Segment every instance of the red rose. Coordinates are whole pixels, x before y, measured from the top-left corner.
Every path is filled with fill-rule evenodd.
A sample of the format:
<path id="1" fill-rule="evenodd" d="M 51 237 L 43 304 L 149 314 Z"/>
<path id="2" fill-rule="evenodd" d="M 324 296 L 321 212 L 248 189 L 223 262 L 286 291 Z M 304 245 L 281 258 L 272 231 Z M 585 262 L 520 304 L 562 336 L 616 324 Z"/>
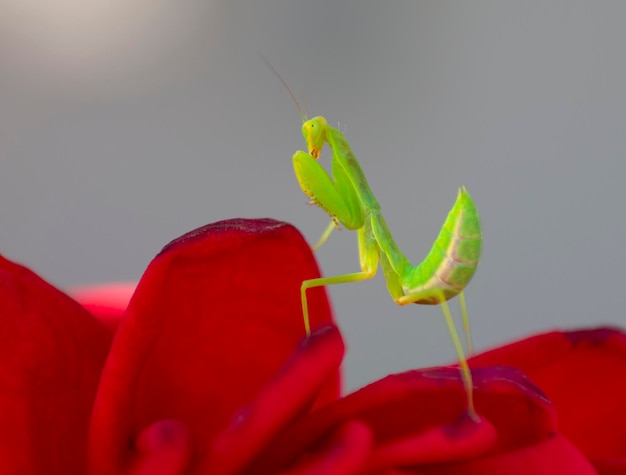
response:
<path id="1" fill-rule="evenodd" d="M 531 339 L 472 359 L 479 423 L 464 416 L 464 391 L 456 368 L 430 368 L 390 376 L 345 397 L 339 395 L 339 371 L 344 349 L 340 333 L 334 325 L 323 288 L 310 292 L 313 335 L 304 340 L 299 289 L 302 280 L 320 275 L 308 245 L 293 227 L 271 220 L 231 220 L 203 227 L 172 242 L 150 264 L 122 315 L 131 292 L 129 286 L 76 293 L 85 306 L 107 322 L 103 325 L 78 304 L 19 265 L 0 260 L 2 300 L 0 379 L 1 422 L 0 473 L 41 474 L 192 474 L 261 473 L 306 474 L 391 473 L 538 474 L 549 473 L 596 474 L 587 457 L 601 470 L 624 459 L 624 414 L 609 416 L 619 409 L 625 392 L 621 384 L 626 363 L 622 334 L 549 334 L 536 340 L 567 341 L 550 355 Z M 565 362 L 556 373 L 562 377 L 557 381 L 549 368 L 557 360 Z M 599 407 L 576 412 L 587 400 Z M 600 386 L 590 388 L 589 370 Z M 564 397 L 568 389 L 579 402 Z"/>

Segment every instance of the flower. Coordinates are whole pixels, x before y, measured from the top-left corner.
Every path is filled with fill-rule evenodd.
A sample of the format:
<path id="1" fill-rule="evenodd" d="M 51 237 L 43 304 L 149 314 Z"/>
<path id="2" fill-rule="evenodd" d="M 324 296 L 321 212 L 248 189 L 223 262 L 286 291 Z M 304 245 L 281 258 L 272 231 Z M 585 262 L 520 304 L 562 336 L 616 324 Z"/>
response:
<path id="1" fill-rule="evenodd" d="M 136 288 L 128 284 L 75 291 L 81 305 L 22 266 L 1 258 L 0 268 L 0 473 L 127 474 L 380 474 L 623 473 L 625 423 L 620 404 L 626 394 L 622 381 L 626 362 L 626 336 L 615 329 L 544 334 L 472 358 L 478 422 L 465 415 L 463 386 L 455 366 L 421 369 L 387 377 L 346 396 L 340 396 L 340 368 L 345 346 L 334 322 L 323 287 L 310 290 L 309 299 L 314 333 L 304 339 L 299 286 L 303 280 L 320 276 L 315 259 L 298 230 L 284 223 L 268 220 L 227 220 L 194 230 L 166 246 L 150 264 Z"/>

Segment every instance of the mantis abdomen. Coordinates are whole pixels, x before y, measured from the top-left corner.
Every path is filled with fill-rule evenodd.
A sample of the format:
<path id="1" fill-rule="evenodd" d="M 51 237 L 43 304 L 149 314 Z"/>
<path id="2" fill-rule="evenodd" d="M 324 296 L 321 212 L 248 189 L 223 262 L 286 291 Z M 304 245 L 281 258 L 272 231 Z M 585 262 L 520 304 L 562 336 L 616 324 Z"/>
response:
<path id="1" fill-rule="evenodd" d="M 450 211 L 431 249 L 423 261 L 416 266 L 412 266 L 401 281 L 405 297 L 401 298 L 399 303 L 439 304 L 444 300 L 448 300 L 461 293 L 470 281 L 478 265 L 482 248 L 482 235 L 480 221 L 477 210 L 469 194 L 465 188 L 461 187 L 454 205 Z"/>

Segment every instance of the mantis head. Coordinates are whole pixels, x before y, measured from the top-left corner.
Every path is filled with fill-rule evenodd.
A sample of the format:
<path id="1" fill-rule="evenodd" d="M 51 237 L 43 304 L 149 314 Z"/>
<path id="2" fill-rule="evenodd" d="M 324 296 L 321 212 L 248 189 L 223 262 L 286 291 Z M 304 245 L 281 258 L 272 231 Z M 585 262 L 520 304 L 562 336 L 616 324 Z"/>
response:
<path id="1" fill-rule="evenodd" d="M 302 132 L 307 144 L 307 147 L 309 152 L 313 158 L 318 159 L 321 154 L 322 149 L 326 140 L 327 122 L 325 118 L 320 116 L 315 117 L 304 122 L 302 128 Z"/>

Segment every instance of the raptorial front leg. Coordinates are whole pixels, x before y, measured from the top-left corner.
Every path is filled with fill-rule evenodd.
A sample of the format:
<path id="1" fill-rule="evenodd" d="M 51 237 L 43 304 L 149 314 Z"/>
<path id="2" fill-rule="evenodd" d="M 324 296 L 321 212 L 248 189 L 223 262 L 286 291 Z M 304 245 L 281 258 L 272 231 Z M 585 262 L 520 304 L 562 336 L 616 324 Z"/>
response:
<path id="1" fill-rule="evenodd" d="M 354 205 L 354 190 L 349 187 L 345 187 L 343 179 L 335 182 L 315 158 L 303 151 L 299 151 L 294 154 L 293 159 L 294 170 L 302 191 L 310 198 L 311 202 L 326 211 L 335 222 L 340 221 L 347 229 L 359 229 L 363 224 L 363 215 L 360 207 Z"/>

